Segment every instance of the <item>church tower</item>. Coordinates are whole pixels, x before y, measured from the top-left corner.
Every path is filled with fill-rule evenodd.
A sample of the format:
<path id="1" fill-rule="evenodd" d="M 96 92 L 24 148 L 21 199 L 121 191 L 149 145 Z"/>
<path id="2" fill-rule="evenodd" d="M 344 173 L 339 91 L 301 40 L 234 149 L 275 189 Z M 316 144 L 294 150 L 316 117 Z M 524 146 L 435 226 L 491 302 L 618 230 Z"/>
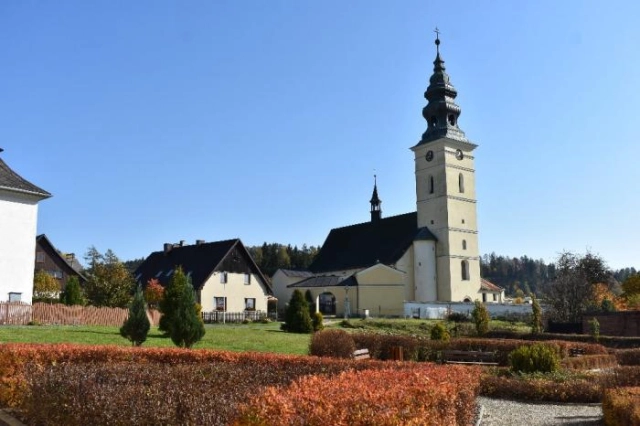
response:
<path id="1" fill-rule="evenodd" d="M 457 123 L 462 110 L 455 102 L 457 92 L 451 83 L 439 51 L 440 39 L 436 28 L 436 55 L 433 74 L 430 78 L 430 83 L 424 95 L 427 101 L 422 113 L 427 123 L 427 128 L 418 144 L 414 146 L 418 227 L 427 227 L 438 239 L 436 251 L 437 301 L 472 301 L 477 298 L 481 283 L 480 274 L 476 212 L 475 175 L 473 151 L 477 146 L 469 141 Z"/>

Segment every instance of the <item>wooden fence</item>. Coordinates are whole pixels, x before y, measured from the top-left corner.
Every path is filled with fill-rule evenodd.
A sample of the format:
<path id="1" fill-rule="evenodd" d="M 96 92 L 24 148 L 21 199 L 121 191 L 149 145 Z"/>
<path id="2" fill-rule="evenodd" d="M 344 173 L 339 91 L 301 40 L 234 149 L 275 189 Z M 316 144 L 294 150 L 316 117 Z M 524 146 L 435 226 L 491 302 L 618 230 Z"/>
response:
<path id="1" fill-rule="evenodd" d="M 11 303 L 0 303 L 0 324 L 8 324 L 25 325 L 31 322 L 48 325 L 88 325 L 121 326 L 128 316 L 128 310 L 123 308 L 115 308 L 87 306 L 68 306 L 61 304 L 36 303 L 30 305 Z M 157 327 L 161 314 L 156 310 L 148 310 L 147 315 L 152 325 Z"/>

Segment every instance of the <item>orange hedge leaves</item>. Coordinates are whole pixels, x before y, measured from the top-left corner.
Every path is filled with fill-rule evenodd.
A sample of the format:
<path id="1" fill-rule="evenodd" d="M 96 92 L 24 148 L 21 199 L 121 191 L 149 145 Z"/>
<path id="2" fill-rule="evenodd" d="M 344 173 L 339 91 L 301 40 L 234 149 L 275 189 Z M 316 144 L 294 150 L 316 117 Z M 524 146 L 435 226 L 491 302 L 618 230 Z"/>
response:
<path id="1" fill-rule="evenodd" d="M 605 393 L 603 400 L 602 407 L 606 426 L 636 426 L 640 425 L 640 387 L 624 387 L 622 388 L 608 389 Z"/>
<path id="2" fill-rule="evenodd" d="M 247 403 L 241 406 L 239 418 L 234 424 L 238 426 L 253 425 L 258 426 L 304 424 L 309 426 L 340 425 L 462 425 L 471 424 L 476 412 L 475 400 L 479 384 L 479 374 L 478 369 L 456 366 L 415 365 L 414 369 L 400 369 L 394 368 L 357 372 L 349 371 L 333 377 L 308 376 L 295 381 L 286 388 L 270 387 Z"/>

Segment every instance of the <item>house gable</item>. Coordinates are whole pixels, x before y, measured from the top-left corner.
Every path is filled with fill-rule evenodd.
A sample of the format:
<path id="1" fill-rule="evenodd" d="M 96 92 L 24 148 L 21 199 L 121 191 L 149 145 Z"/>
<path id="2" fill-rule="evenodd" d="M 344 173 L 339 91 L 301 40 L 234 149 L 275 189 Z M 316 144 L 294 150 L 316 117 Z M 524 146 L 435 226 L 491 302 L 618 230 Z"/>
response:
<path id="1" fill-rule="evenodd" d="M 394 268 L 381 264 L 377 264 L 373 266 L 356 273 L 356 279 L 360 285 L 376 285 L 399 284 L 403 283 L 405 273 L 402 272 Z"/>
<path id="2" fill-rule="evenodd" d="M 52 244 L 44 233 L 36 237 L 35 267 L 35 271 L 43 270 L 60 281 L 62 290 L 65 286 L 71 276 L 76 276 L 81 284 L 85 283 L 87 280 L 81 273 L 75 270 L 67 260 Z"/>

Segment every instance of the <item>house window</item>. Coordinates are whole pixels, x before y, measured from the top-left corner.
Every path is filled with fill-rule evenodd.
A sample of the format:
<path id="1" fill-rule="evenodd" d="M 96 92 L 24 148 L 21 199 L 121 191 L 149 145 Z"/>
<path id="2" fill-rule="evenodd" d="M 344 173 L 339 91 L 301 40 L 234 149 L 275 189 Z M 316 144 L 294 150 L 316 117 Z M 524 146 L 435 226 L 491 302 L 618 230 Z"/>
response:
<path id="1" fill-rule="evenodd" d="M 221 272 L 220 277 L 220 283 L 226 284 L 228 281 L 228 276 L 227 272 Z"/>
<path id="2" fill-rule="evenodd" d="M 433 176 L 429 176 L 429 193 L 432 194 L 434 193 L 434 180 Z"/>
<path id="3" fill-rule="evenodd" d="M 217 311 L 226 311 L 227 304 L 226 299 L 226 297 L 214 297 L 215 309 Z"/>
<path id="4" fill-rule="evenodd" d="M 469 266 L 468 261 L 464 260 L 462 261 L 461 262 L 461 276 L 463 281 L 469 280 Z"/>
<path id="5" fill-rule="evenodd" d="M 486 293 L 482 293 L 482 299 L 483 303 L 487 301 L 487 295 Z"/>
<path id="6" fill-rule="evenodd" d="M 497 295 L 495 294 L 493 294 L 493 300 L 494 302 L 497 301 Z"/>
<path id="7" fill-rule="evenodd" d="M 462 240 L 462 249 L 465 250 L 467 249 L 467 244 L 466 240 Z"/>
<path id="8" fill-rule="evenodd" d="M 62 279 L 63 277 L 63 275 L 61 271 L 57 270 L 50 270 L 46 272 L 51 276 L 57 279 Z"/>
<path id="9" fill-rule="evenodd" d="M 16 292 L 9 292 L 8 299 L 9 302 L 20 302 L 22 293 Z"/>
<path id="10" fill-rule="evenodd" d="M 166 274 L 167 277 L 170 277 L 173 273 L 173 269 L 170 269 Z"/>
<path id="11" fill-rule="evenodd" d="M 245 310 L 250 311 L 255 311 L 255 305 L 256 299 L 254 298 L 245 298 Z"/>
<path id="12" fill-rule="evenodd" d="M 36 262 L 39 263 L 44 263 L 45 259 L 45 256 L 44 252 L 37 252 L 36 255 Z"/>
<path id="13" fill-rule="evenodd" d="M 462 173 L 460 173 L 459 176 L 459 191 L 460 193 L 464 193 L 464 177 Z"/>
<path id="14" fill-rule="evenodd" d="M 244 284 L 246 285 L 250 285 L 251 283 L 251 274 L 247 273 L 245 273 L 244 276 Z"/>

